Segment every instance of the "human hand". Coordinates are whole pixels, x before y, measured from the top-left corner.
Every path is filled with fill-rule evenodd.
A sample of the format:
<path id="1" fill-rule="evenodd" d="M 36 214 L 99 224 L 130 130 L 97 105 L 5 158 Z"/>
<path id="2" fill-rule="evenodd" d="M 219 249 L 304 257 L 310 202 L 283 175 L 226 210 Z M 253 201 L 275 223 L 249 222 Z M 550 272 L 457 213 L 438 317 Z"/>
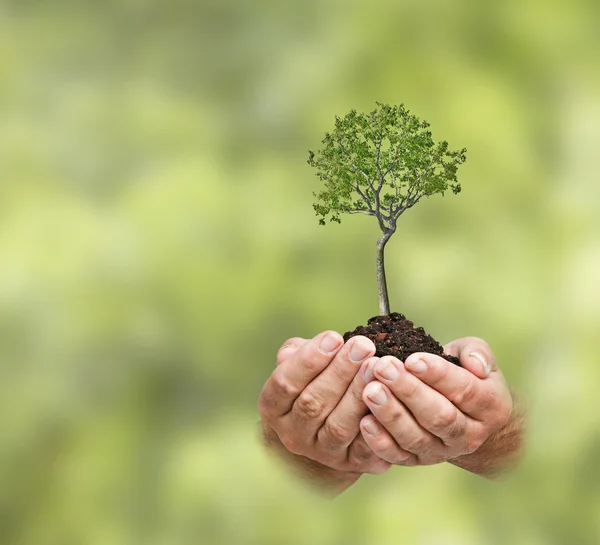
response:
<path id="1" fill-rule="evenodd" d="M 510 418 L 513 402 L 510 391 L 489 347 L 482 339 L 470 337 L 453 341 L 444 347 L 444 353 L 460 358 L 461 368 L 438 356 L 426 353 L 414 353 L 404 363 L 391 356 L 382 357 L 374 366 L 375 379 L 364 388 L 363 397 L 372 414 L 361 419 L 361 431 L 366 443 L 380 457 L 390 463 L 409 466 L 434 464 L 459 458 L 477 451 L 492 434 L 507 424 Z"/>
<path id="2" fill-rule="evenodd" d="M 379 474 L 389 470 L 390 463 L 377 456 L 367 444 L 360 432 L 359 423 L 368 410 L 362 399 L 363 390 L 372 376 L 371 368 L 376 361 L 374 344 L 366 337 L 356 336 L 344 344 L 342 336 L 332 331 L 326 331 L 309 340 L 294 338 L 285 342 L 278 352 L 277 366 L 264 386 L 259 399 L 259 411 L 264 423 L 270 428 L 262 433 L 274 430 L 283 447 L 292 454 L 307 458 L 327 468 L 359 475 L 364 473 Z"/>

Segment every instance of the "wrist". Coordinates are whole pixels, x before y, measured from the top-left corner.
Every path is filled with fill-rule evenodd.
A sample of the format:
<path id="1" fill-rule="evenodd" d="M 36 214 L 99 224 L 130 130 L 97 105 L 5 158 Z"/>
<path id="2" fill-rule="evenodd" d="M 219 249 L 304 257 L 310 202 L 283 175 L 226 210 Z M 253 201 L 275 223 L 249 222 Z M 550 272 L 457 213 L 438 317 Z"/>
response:
<path id="1" fill-rule="evenodd" d="M 507 423 L 492 433 L 482 445 L 474 452 L 447 461 L 452 464 L 478 475 L 492 480 L 497 478 L 515 466 L 523 450 L 523 440 L 525 424 L 525 415 L 522 406 L 517 401 L 513 392 L 513 409 Z"/>
<path id="2" fill-rule="evenodd" d="M 281 442 L 276 431 L 262 420 L 259 425 L 261 439 L 268 451 L 276 454 L 281 459 L 304 481 L 326 493 L 336 496 L 351 486 L 360 478 L 362 474 L 357 472 L 344 471 L 335 469 L 320 463 L 305 456 L 294 454 L 288 451 Z"/>

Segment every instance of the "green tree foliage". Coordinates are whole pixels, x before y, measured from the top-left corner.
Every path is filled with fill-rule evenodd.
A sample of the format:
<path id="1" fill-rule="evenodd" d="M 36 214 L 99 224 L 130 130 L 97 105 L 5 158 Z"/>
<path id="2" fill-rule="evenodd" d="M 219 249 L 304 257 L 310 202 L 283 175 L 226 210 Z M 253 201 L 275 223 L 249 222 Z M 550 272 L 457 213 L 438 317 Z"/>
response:
<path id="1" fill-rule="evenodd" d="M 308 163 L 317 169 L 317 175 L 325 184 L 325 189 L 313 195 L 319 200 L 313 205 L 321 225 L 325 225 L 325 219 L 340 223 L 340 213 L 359 213 L 377 217 L 382 232 L 395 231 L 398 217 L 425 197 L 450 190 L 456 194 L 462 190 L 457 178 L 458 167 L 466 160 L 466 149 L 452 151 L 445 140 L 435 144 L 428 123 L 411 114 L 403 105 L 391 106 L 377 102 L 378 108 L 367 114 L 360 114 L 353 110 L 342 119 L 336 116 L 334 130 L 323 138 L 323 148 L 316 152 L 310 151 Z"/>
<path id="2" fill-rule="evenodd" d="M 340 213 L 363 214 L 376 217 L 383 235 L 377 242 L 376 264 L 380 315 L 390 314 L 389 300 L 384 263 L 384 251 L 386 243 L 395 231 L 399 216 L 425 197 L 450 190 L 456 194 L 462 190 L 457 178 L 458 167 L 466 160 L 466 149 L 452 151 L 446 141 L 434 143 L 428 123 L 411 114 L 403 105 L 391 106 L 377 102 L 378 107 L 369 114 L 358 114 L 354 109 L 342 119 L 336 116 L 334 131 L 325 135 L 323 149 L 316 152 L 309 151 L 308 163 L 317 169 L 317 175 L 325 184 L 325 189 L 313 195 L 319 200 L 313 205 L 321 225 L 325 225 L 327 216 L 331 221 L 340 223 Z"/>

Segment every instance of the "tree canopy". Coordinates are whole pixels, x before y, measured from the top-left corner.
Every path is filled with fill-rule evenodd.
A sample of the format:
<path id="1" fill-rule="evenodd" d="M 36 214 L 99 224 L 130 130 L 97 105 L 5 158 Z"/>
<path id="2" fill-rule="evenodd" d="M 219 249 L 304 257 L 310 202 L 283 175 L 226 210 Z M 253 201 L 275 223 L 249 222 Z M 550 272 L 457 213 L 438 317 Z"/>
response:
<path id="1" fill-rule="evenodd" d="M 457 179 L 458 166 L 466 160 L 466 149 L 451 150 L 447 141 L 434 142 L 429 123 L 410 113 L 403 105 L 391 106 L 377 102 L 378 108 L 367 114 L 352 110 L 343 118 L 335 117 L 335 127 L 331 133 L 326 133 L 321 151 L 309 151 L 308 163 L 317 169 L 317 175 L 325 184 L 325 189 L 313 195 L 319 200 L 313 206 L 322 226 L 328 217 L 330 221 L 340 223 L 340 213 L 355 214 L 359 213 L 376 217 L 383 232 L 395 231 L 398 217 L 425 197 L 450 190 L 456 194 L 462 189 Z"/>

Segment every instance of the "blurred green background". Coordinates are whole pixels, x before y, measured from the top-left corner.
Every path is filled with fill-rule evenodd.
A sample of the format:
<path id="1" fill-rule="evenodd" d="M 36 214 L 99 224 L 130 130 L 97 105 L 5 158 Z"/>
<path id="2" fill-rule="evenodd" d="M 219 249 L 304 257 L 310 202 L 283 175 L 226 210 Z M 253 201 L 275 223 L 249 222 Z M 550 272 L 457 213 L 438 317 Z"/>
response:
<path id="1" fill-rule="evenodd" d="M 308 544 L 596 544 L 600 542 L 600 368 L 596 349 L 600 320 L 600 187 L 597 164 L 600 139 L 600 3 L 592 0 L 479 2 L 475 0 L 410 2 L 117 0 L 99 2 L 3 0 L 0 11 L 0 543 L 36 545 Z M 319 226 L 311 205 L 319 182 L 305 160 L 340 114 L 374 109 L 376 100 L 405 106 L 432 124 L 433 136 L 469 150 L 460 174 L 463 193 L 428 199 L 404 216 L 386 252 L 391 305 L 444 342 L 463 336 L 481 336 L 490 343 L 509 381 L 522 392 L 530 408 L 527 455 L 518 471 L 502 484 L 492 484 L 449 465 L 414 469 L 396 468 L 381 477 L 366 477 L 331 504 L 308 490 L 265 455 L 256 438 L 256 397 L 275 364 L 276 349 L 290 336 L 311 337 L 326 328 L 346 332 L 378 313 L 373 251 L 379 228 L 373 219 L 349 215 L 338 225 Z"/>

